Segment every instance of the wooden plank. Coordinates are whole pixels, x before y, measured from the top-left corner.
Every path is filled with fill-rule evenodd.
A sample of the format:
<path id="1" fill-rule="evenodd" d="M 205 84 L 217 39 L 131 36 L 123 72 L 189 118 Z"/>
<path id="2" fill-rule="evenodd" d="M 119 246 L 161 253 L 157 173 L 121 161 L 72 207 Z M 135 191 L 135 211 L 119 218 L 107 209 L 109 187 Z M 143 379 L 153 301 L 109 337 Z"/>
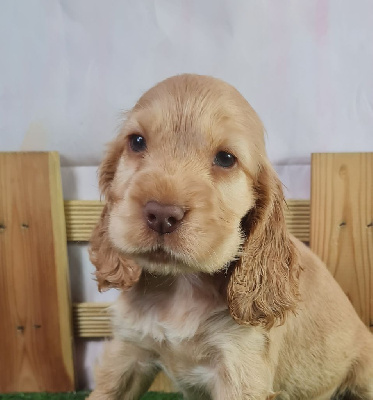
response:
<path id="1" fill-rule="evenodd" d="M 66 237 L 60 174 L 59 157 L 57 153 L 0 153 L 0 317 L 0 392 L 4 393 L 17 391 L 34 392 L 46 391 L 57 392 L 74 390 L 74 377 L 72 347 L 72 330 L 70 312 Z"/>
<path id="2" fill-rule="evenodd" d="M 86 201 L 70 200 L 64 202 L 65 215 L 66 219 L 67 239 L 69 241 L 88 241 L 90 237 L 91 233 L 99 218 L 103 207 L 103 203 L 99 201 Z M 287 206 L 285 210 L 285 216 L 287 225 L 291 233 L 295 235 L 300 241 L 309 242 L 310 214 L 310 202 L 307 200 L 287 200 Z"/>
<path id="3" fill-rule="evenodd" d="M 373 153 L 344 153 L 340 154 L 312 154 L 311 227 L 310 246 L 326 264 L 349 298 L 363 321 L 368 325 L 373 323 L 372 307 L 373 278 Z"/>
<path id="4" fill-rule="evenodd" d="M 77 337 L 87 338 L 110 337 L 112 333 L 111 328 L 110 316 L 108 309 L 111 303 L 77 303 L 73 304 L 73 310 L 74 332 Z"/>
<path id="5" fill-rule="evenodd" d="M 285 220 L 288 228 L 291 233 L 300 240 L 304 242 L 309 242 L 310 224 L 310 204 L 309 200 L 296 200 L 288 199 L 287 202 L 287 206 L 285 209 Z"/>
<path id="6" fill-rule="evenodd" d="M 103 208 L 103 203 L 99 201 L 86 201 L 72 200 L 70 201 L 65 201 L 64 205 L 66 221 L 67 239 L 69 241 L 88 241 L 92 231 L 99 219 Z"/>

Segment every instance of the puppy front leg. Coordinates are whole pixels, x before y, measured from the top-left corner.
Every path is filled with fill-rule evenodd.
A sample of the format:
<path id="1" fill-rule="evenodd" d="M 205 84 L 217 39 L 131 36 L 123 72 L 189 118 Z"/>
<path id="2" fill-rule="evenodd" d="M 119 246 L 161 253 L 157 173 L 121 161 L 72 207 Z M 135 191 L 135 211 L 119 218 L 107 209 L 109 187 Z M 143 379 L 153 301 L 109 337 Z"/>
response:
<path id="1" fill-rule="evenodd" d="M 272 390 L 273 385 L 272 376 L 270 369 L 262 359 L 261 357 L 256 357 L 252 356 L 247 358 L 252 362 L 247 363 L 243 362 L 238 363 L 234 362 L 227 364 L 222 363 L 223 367 L 221 368 L 213 385 L 211 393 L 212 400 L 226 400 L 230 399 L 249 400 L 270 400 L 280 398 L 285 400 L 286 397 L 282 397 L 277 393 Z M 242 357 L 236 359 L 242 361 Z"/>
<path id="2" fill-rule="evenodd" d="M 121 341 L 117 339 L 113 339 L 112 341 L 107 343 L 100 363 L 95 372 L 95 381 L 96 387 L 87 400 L 138 400 L 147 390 L 151 384 L 158 370 L 151 356 L 151 353 L 130 343 Z"/>
<path id="3" fill-rule="evenodd" d="M 280 398 L 284 400 L 288 397 L 278 397 L 281 393 L 276 393 L 272 391 L 264 390 L 261 391 L 259 390 L 252 391 L 252 390 L 245 388 L 227 388 L 218 391 L 214 396 L 213 399 L 216 400 L 239 399 L 246 400 L 273 400 L 278 398 L 280 400 Z M 234 396 L 240 396 L 238 397 L 232 397 Z"/>
<path id="4" fill-rule="evenodd" d="M 280 399 L 286 400 L 282 397 L 277 397 L 281 394 L 270 391 L 264 391 L 261 393 L 254 393 L 250 391 L 244 390 L 240 391 L 235 388 L 232 390 L 225 390 L 220 392 L 213 397 L 214 400 L 225 400 L 230 399 L 255 400 L 269 400 Z M 237 395 L 238 392 L 240 397 L 231 397 Z"/>

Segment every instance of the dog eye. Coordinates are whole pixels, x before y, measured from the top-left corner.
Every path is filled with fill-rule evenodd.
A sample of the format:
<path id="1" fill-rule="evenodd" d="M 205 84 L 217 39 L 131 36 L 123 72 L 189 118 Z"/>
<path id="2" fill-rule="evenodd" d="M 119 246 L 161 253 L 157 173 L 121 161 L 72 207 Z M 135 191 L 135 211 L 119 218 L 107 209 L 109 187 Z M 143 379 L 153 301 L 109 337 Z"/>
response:
<path id="1" fill-rule="evenodd" d="M 138 134 L 132 134 L 129 138 L 129 144 L 132 151 L 137 152 L 141 152 L 145 150 L 146 150 L 146 141 L 144 137 Z"/>
<path id="2" fill-rule="evenodd" d="M 229 168 L 233 166 L 236 162 L 236 157 L 230 153 L 223 151 L 219 151 L 216 155 L 214 160 L 214 164 L 224 168 Z"/>

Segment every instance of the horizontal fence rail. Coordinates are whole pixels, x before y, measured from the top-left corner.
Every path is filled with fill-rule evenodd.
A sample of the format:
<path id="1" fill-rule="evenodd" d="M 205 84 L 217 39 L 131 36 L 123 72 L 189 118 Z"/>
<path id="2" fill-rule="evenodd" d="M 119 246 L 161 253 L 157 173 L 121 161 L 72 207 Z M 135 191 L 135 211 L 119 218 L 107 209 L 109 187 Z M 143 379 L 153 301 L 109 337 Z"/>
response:
<path id="1" fill-rule="evenodd" d="M 90 201 L 70 200 L 64 202 L 67 238 L 68 241 L 84 242 L 89 240 L 92 231 L 99 219 L 103 208 L 104 203 L 100 201 Z"/>
<path id="2" fill-rule="evenodd" d="M 110 314 L 108 310 L 111 304 L 112 303 L 91 303 L 86 302 L 82 303 L 77 303 L 73 304 L 73 313 L 74 333 L 76 337 L 91 338 L 107 337 L 111 336 Z"/>
<path id="3" fill-rule="evenodd" d="M 99 201 L 91 201 L 69 200 L 64 202 L 67 236 L 67 241 L 85 242 L 89 240 L 92 231 L 97 222 L 100 217 L 104 203 Z M 309 242 L 310 234 L 310 202 L 307 200 L 287 200 L 287 206 L 285 209 L 285 216 L 287 225 L 291 233 L 303 242 Z"/>

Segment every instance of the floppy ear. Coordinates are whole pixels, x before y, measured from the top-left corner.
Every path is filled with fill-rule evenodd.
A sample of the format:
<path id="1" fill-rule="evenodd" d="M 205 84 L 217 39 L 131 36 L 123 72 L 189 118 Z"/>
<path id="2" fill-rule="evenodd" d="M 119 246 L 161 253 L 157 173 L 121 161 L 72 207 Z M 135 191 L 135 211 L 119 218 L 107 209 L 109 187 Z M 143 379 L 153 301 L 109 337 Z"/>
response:
<path id="1" fill-rule="evenodd" d="M 103 210 L 99 221 L 91 235 L 89 252 L 91 262 L 96 268 L 96 276 L 98 283 L 99 291 L 111 288 L 127 289 L 134 285 L 139 279 L 141 272 L 141 268 L 132 261 L 123 257 L 110 241 L 108 229 L 109 223 L 111 203 L 113 199 L 111 195 L 111 185 L 114 177 L 118 162 L 123 152 L 125 142 L 124 135 L 119 135 L 109 146 L 107 153 L 99 168 L 99 185 L 101 193 L 105 196 L 107 202 Z"/>
<path id="2" fill-rule="evenodd" d="M 121 133 L 109 144 L 105 155 L 100 165 L 98 174 L 99 188 L 101 193 L 107 201 L 111 201 L 112 199 L 110 194 L 110 190 L 112 182 L 114 178 L 118 163 L 120 158 L 123 153 L 126 142 L 125 135 Z"/>
<path id="3" fill-rule="evenodd" d="M 244 223 L 244 227 L 247 237 L 242 254 L 230 277 L 227 293 L 228 303 L 231 314 L 238 324 L 261 325 L 268 329 L 276 323 L 280 325 L 284 323 L 287 312 L 295 310 L 299 297 L 298 284 L 299 268 L 297 251 L 286 228 L 284 214 L 284 199 L 281 183 L 268 163 L 261 168 L 255 186 L 257 199 L 254 207 L 249 213 Z"/>
<path id="4" fill-rule="evenodd" d="M 132 261 L 125 258 L 115 248 L 110 241 L 108 232 L 109 212 L 109 205 L 105 205 L 100 218 L 99 222 L 94 229 L 90 241 L 90 246 L 89 253 L 91 262 L 96 268 L 96 278 L 98 282 L 99 291 L 114 288 L 125 290 L 133 286 L 139 279 L 141 272 L 141 268 Z"/>

